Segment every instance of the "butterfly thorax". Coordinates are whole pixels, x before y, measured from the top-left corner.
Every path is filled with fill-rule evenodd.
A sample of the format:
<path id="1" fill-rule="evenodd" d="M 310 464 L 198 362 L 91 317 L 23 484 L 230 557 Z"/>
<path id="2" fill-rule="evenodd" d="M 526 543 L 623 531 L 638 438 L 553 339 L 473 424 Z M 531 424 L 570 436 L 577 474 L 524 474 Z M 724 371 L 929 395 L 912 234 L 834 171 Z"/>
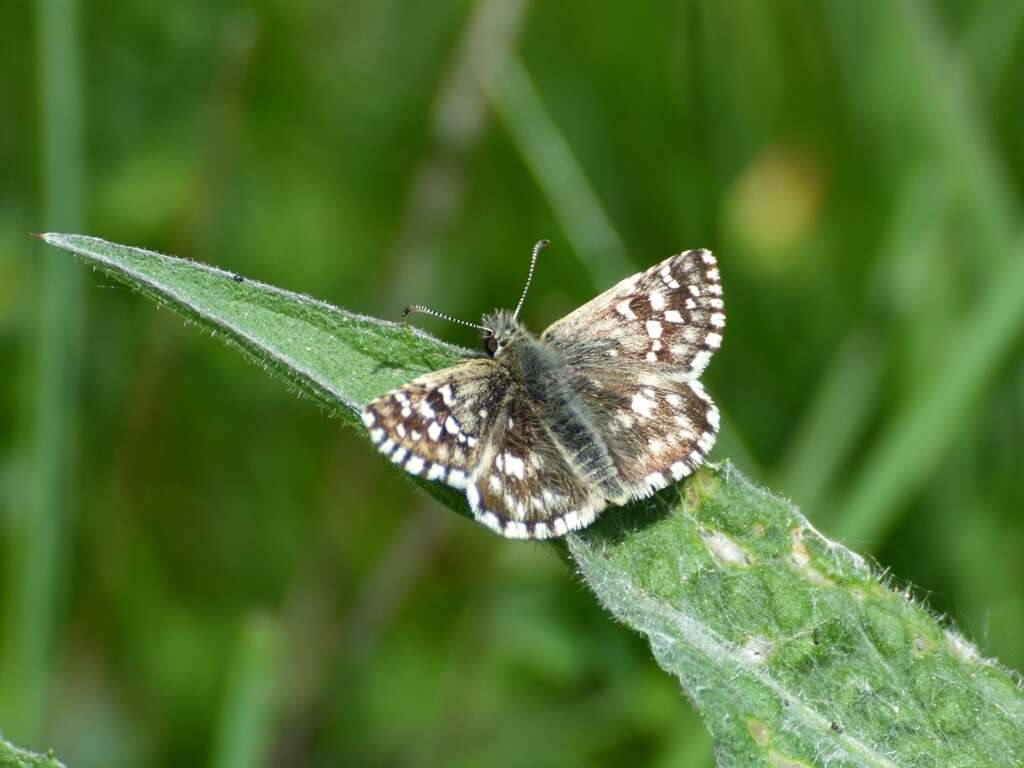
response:
<path id="1" fill-rule="evenodd" d="M 608 497 L 616 497 L 620 491 L 613 460 L 591 414 L 579 396 L 579 387 L 558 350 L 522 327 L 510 313 L 500 310 L 483 318 L 483 324 L 493 332 L 494 352 L 487 348 L 497 362 L 504 366 L 550 432 L 565 459 L 583 476 L 603 488 Z"/>

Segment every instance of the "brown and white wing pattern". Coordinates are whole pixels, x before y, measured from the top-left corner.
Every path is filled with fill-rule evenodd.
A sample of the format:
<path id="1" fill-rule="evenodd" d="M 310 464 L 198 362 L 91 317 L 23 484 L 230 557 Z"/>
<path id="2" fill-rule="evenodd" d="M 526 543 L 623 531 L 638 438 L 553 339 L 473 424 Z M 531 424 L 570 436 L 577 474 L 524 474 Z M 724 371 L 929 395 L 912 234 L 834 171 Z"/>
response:
<path id="1" fill-rule="evenodd" d="M 583 402 L 593 417 L 593 421 L 610 454 L 623 490 L 621 497 L 610 500 L 618 504 L 645 497 L 689 475 L 705 461 L 715 442 L 719 426 L 719 411 L 699 380 L 678 381 L 647 375 L 627 382 L 614 376 L 597 374 L 579 384 L 579 391 Z"/>
<path id="2" fill-rule="evenodd" d="M 480 358 L 462 362 L 452 367 L 420 377 L 402 387 L 382 395 L 365 406 L 361 417 L 371 439 L 380 451 L 411 474 L 445 482 L 455 488 L 465 490 L 479 462 L 483 447 L 498 411 L 504 407 L 511 381 L 506 369 L 492 360 Z"/>
<path id="3" fill-rule="evenodd" d="M 607 505 L 643 498 L 690 474 L 709 455 L 718 431 L 720 413 L 698 379 L 721 342 L 726 320 L 717 263 L 708 250 L 692 250 L 673 256 L 647 271 L 630 277 L 550 326 L 539 339 L 552 349 L 526 353 L 533 347 L 519 347 L 522 357 L 474 359 L 422 377 L 369 403 L 361 414 L 372 441 L 387 457 L 410 473 L 462 489 L 477 520 L 503 536 L 522 539 L 555 537 L 588 526 Z M 583 458 L 597 456 L 597 464 Z"/>
<path id="4" fill-rule="evenodd" d="M 590 524 L 608 504 L 596 487 L 581 478 L 557 446 L 532 402 L 527 397 L 511 396 L 498 418 L 477 469 L 467 490 L 467 498 L 477 520 L 498 533 L 511 538 L 549 538 L 582 528 Z"/>
<path id="5" fill-rule="evenodd" d="M 644 272 L 629 277 L 549 326 L 540 338 L 559 350 L 572 368 L 623 368 L 630 372 L 651 371 L 661 376 L 680 380 L 698 378 L 720 345 L 725 324 L 724 306 L 717 262 L 709 250 L 699 249 L 676 254 Z"/>
<path id="6" fill-rule="evenodd" d="M 719 411 L 698 379 L 722 341 L 725 323 L 724 306 L 717 262 L 708 250 L 691 250 L 672 256 L 654 267 L 624 280 L 549 327 L 541 338 L 560 351 L 574 382 L 574 387 L 611 455 L 624 491 L 616 503 L 645 497 L 687 475 L 704 461 L 714 444 L 719 426 Z"/>
<path id="7" fill-rule="evenodd" d="M 587 526 L 608 503 L 576 473 L 552 440 L 549 430 L 538 418 L 536 410 L 502 365 L 490 359 L 472 360 L 420 378 L 369 403 L 363 410 L 363 422 L 378 449 L 411 474 L 441 481 L 464 492 L 475 518 L 493 531 L 511 538 L 548 538 Z"/>

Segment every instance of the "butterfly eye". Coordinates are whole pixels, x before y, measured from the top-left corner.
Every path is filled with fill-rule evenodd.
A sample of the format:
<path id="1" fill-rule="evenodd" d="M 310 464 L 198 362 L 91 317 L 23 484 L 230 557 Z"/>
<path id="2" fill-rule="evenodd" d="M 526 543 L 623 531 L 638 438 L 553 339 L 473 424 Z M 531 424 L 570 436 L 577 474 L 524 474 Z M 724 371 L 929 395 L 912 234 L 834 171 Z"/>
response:
<path id="1" fill-rule="evenodd" d="M 484 341 L 484 347 L 487 354 L 492 357 L 495 355 L 499 348 L 499 344 L 497 340 L 494 336 L 487 336 Z"/>

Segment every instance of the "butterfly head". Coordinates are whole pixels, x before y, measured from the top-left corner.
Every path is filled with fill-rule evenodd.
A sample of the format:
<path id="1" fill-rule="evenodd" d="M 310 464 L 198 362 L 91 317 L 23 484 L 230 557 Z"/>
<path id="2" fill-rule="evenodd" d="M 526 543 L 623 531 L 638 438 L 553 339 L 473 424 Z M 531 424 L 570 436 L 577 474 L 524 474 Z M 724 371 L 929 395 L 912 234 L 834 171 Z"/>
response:
<path id="1" fill-rule="evenodd" d="M 499 357 L 513 341 L 517 335 L 524 333 L 516 317 L 510 312 L 506 310 L 498 310 L 493 313 L 483 316 L 481 323 L 483 328 L 482 335 L 484 350 L 491 357 Z"/>
<path id="2" fill-rule="evenodd" d="M 413 312 L 431 315 L 457 324 L 475 328 L 481 331 L 485 351 L 491 357 L 499 357 L 507 346 L 519 335 L 525 333 L 519 324 L 518 317 L 524 303 L 532 278 L 537 259 L 541 250 L 549 244 L 549 240 L 541 240 L 533 248 L 528 275 L 521 295 L 514 311 L 500 310 L 484 316 L 480 325 L 455 318 L 422 305 L 413 305 L 406 308 L 402 314 L 403 318 Z"/>

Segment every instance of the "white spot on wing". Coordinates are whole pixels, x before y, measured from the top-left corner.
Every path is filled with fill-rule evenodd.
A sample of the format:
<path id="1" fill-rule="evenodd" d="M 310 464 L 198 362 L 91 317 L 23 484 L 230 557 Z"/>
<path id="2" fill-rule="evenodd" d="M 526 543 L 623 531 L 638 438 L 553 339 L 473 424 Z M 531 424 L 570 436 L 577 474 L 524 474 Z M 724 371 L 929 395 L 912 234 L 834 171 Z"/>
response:
<path id="1" fill-rule="evenodd" d="M 644 483 L 654 488 L 663 488 L 666 484 L 666 478 L 659 472 L 648 474 L 644 479 Z"/>
<path id="2" fill-rule="evenodd" d="M 518 521 L 509 521 L 506 525 L 504 532 L 505 535 L 511 538 L 522 539 L 528 538 L 528 532 L 525 523 Z"/>
<path id="3" fill-rule="evenodd" d="M 706 416 L 708 423 L 717 431 L 720 425 L 720 415 L 717 407 L 713 407 L 707 412 Z"/>
<path id="4" fill-rule="evenodd" d="M 632 410 L 644 418 L 649 418 L 652 414 L 653 409 L 656 405 L 655 401 L 646 397 L 639 393 L 633 396 L 631 403 Z"/>
<path id="5" fill-rule="evenodd" d="M 653 339 L 661 338 L 662 333 L 662 326 L 660 322 L 656 320 L 648 320 L 645 324 L 648 335 Z"/>
<path id="6" fill-rule="evenodd" d="M 362 420 L 365 427 L 369 428 L 375 423 L 376 419 L 374 414 L 367 410 L 362 412 Z"/>
<path id="7" fill-rule="evenodd" d="M 520 479 L 520 480 L 524 478 L 525 465 L 522 459 L 506 452 L 505 457 L 505 471 L 507 474 L 514 475 Z"/>
<path id="8" fill-rule="evenodd" d="M 406 463 L 405 466 L 406 471 L 414 475 L 418 475 L 424 468 L 424 461 L 421 457 L 413 455 Z"/>
<path id="9" fill-rule="evenodd" d="M 620 302 L 615 306 L 615 310 L 626 319 L 631 320 L 636 319 L 636 315 L 630 307 L 630 300 L 627 299 Z"/>
<path id="10" fill-rule="evenodd" d="M 664 318 L 667 322 L 675 324 L 679 324 L 685 322 L 679 311 L 672 309 L 674 310 L 669 310 L 664 313 Z"/>
<path id="11" fill-rule="evenodd" d="M 438 389 L 438 391 L 442 397 L 444 404 L 448 406 L 452 405 L 454 401 L 452 390 L 450 384 L 445 384 Z"/>
<path id="12" fill-rule="evenodd" d="M 427 430 L 427 434 L 431 440 L 436 441 L 438 440 L 442 432 L 442 428 L 438 422 L 432 421 Z"/>
<path id="13" fill-rule="evenodd" d="M 707 365 L 710 360 L 711 354 L 708 350 L 700 350 L 694 357 L 691 367 L 693 371 L 702 371 Z"/>
<path id="14" fill-rule="evenodd" d="M 649 299 L 652 310 L 657 311 L 661 311 L 665 306 L 665 300 L 663 294 L 656 291 L 651 293 Z"/>

